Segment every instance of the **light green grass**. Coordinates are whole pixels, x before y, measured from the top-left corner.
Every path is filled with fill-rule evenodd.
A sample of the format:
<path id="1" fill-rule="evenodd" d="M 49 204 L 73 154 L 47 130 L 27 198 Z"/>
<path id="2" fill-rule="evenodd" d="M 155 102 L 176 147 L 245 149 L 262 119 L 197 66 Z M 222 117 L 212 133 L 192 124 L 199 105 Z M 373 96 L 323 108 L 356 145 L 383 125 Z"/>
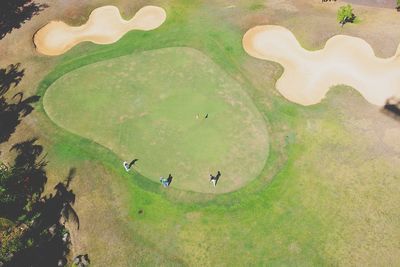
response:
<path id="1" fill-rule="evenodd" d="M 268 136 L 264 120 L 250 99 L 239 85 L 208 58 L 198 51 L 190 48 L 168 48 L 113 59 L 82 67 L 61 77 L 48 89 L 44 99 L 45 108 L 49 116 L 58 124 L 72 132 L 93 140 L 107 147 L 128 161 L 134 158 L 140 158 L 134 169 L 153 180 L 158 181 L 160 176 L 166 176 L 170 173 L 174 176 L 173 187 L 200 192 L 227 192 L 237 189 L 258 176 L 265 164 L 268 153 Z M 209 173 L 215 174 L 220 170 L 222 175 L 217 188 L 212 187 L 209 182 Z"/>

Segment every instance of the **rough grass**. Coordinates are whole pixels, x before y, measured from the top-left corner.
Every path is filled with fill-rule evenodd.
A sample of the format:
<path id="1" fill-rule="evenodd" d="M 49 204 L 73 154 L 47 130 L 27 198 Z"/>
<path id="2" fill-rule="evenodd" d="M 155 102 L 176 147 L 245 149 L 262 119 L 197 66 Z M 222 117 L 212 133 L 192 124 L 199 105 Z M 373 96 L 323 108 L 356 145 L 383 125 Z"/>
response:
<path id="1" fill-rule="evenodd" d="M 352 265 L 395 266 L 400 264 L 398 241 L 400 237 L 399 191 L 400 187 L 398 164 L 399 142 L 395 137 L 399 135 L 398 125 L 367 104 L 359 95 L 343 87 L 330 93 L 327 101 L 312 107 L 302 107 L 289 103 L 277 94 L 273 86 L 281 71 L 277 65 L 248 58 L 241 48 L 241 32 L 218 18 L 220 12 L 205 4 L 188 1 L 168 5 L 169 17 L 165 25 L 153 32 L 145 33 L 131 32 L 116 44 L 108 46 L 80 45 L 64 56 L 61 63 L 41 84 L 38 91 L 43 94 L 46 88 L 65 73 L 88 64 L 146 50 L 175 46 L 193 47 L 203 52 L 241 84 L 268 122 L 271 149 L 267 164 L 259 177 L 240 190 L 232 193 L 214 196 L 171 190 L 166 191 L 140 175 L 129 176 L 120 167 L 120 160 L 109 150 L 95 143 L 68 133 L 53 125 L 43 112 L 36 114 L 45 136 L 50 136 L 55 144 L 49 148 L 49 177 L 57 177 L 60 171 L 71 165 L 78 168 L 78 174 L 72 186 L 77 195 L 76 207 L 81 217 L 82 229 L 74 234 L 77 253 L 88 252 L 95 266 L 177 266 L 181 265 L 228 266 L 315 266 Z M 139 210 L 145 211 L 141 216 Z"/>

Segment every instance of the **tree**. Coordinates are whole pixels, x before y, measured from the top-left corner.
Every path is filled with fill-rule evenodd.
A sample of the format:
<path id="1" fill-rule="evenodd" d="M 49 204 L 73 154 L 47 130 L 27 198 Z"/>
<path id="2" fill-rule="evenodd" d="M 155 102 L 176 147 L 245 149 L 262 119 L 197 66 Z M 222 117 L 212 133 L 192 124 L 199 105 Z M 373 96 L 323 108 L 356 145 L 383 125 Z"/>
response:
<path id="1" fill-rule="evenodd" d="M 348 5 L 342 6 L 339 9 L 337 15 L 337 19 L 341 25 L 342 26 L 346 23 L 348 22 L 353 23 L 356 17 L 353 12 L 353 9 L 351 5 L 349 3 Z"/>

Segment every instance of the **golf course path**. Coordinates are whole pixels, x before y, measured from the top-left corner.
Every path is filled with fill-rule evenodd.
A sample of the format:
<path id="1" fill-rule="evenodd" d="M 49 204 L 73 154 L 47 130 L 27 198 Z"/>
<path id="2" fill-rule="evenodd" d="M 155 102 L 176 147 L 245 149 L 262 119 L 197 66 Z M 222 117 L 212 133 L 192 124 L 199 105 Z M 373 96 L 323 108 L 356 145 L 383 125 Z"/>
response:
<path id="1" fill-rule="evenodd" d="M 103 6 L 92 11 L 87 22 L 83 25 L 76 27 L 70 26 L 61 21 L 52 21 L 38 31 L 34 36 L 34 43 L 38 52 L 47 55 L 54 56 L 62 54 L 81 42 L 88 41 L 98 44 L 110 44 L 116 42 L 127 32 L 133 30 L 139 30 L 148 31 L 158 28 L 166 19 L 166 11 L 160 7 L 152 6 L 145 6 L 138 11 L 133 18 L 128 21 L 124 20 L 121 16 L 118 8 L 114 6 Z"/>
<path id="2" fill-rule="evenodd" d="M 400 69 L 399 48 L 393 57 L 387 58 L 378 58 L 369 44 L 362 39 L 343 35 L 336 35 L 329 39 L 323 49 L 315 51 L 308 51 L 301 46 L 292 32 L 282 26 L 268 25 L 253 27 L 246 32 L 243 38 L 243 47 L 248 54 L 256 58 L 278 62 L 284 69 L 284 73 L 276 83 L 276 87 L 281 94 L 290 101 L 303 105 L 310 105 L 318 103 L 323 99 L 332 86 L 343 84 L 353 87 L 369 102 L 375 105 L 383 106 L 389 97 L 400 97 Z"/>

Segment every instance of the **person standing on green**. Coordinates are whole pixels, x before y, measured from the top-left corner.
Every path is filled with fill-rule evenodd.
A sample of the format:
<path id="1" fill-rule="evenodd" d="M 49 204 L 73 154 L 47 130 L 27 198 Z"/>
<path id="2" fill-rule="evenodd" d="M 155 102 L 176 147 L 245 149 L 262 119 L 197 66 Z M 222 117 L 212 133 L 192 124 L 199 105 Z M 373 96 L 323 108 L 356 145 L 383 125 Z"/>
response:
<path id="1" fill-rule="evenodd" d="M 169 185 L 168 179 L 164 178 L 165 177 L 160 177 L 160 181 L 161 183 L 164 187 L 168 187 Z"/>

